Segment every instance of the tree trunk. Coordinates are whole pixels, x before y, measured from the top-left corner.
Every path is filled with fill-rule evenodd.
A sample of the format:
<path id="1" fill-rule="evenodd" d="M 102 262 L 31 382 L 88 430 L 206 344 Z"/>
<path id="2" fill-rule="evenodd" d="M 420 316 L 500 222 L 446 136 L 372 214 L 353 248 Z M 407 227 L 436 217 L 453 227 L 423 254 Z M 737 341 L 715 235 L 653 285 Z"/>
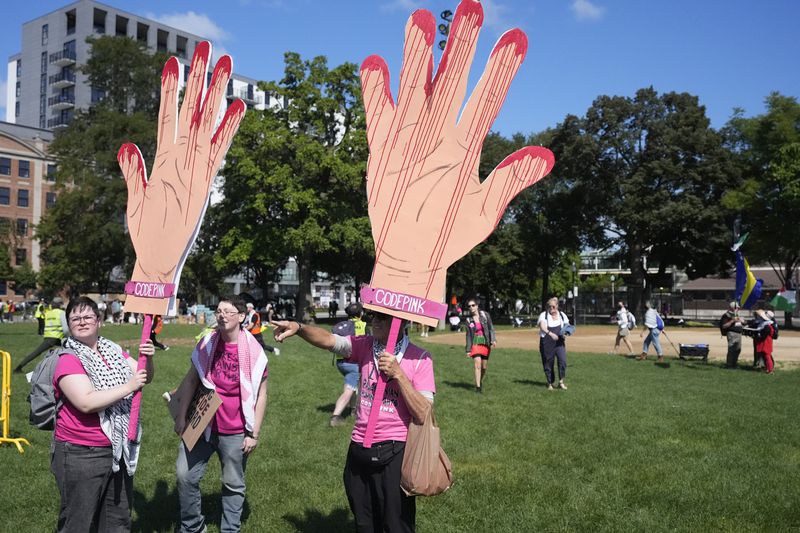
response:
<path id="1" fill-rule="evenodd" d="M 642 316 L 643 305 L 645 297 L 645 286 L 646 274 L 642 259 L 642 251 L 641 244 L 637 243 L 629 243 L 628 259 L 631 271 L 630 282 L 627 287 L 631 290 L 631 295 L 628 299 L 628 306 L 630 311 L 637 317 Z"/>
<path id="2" fill-rule="evenodd" d="M 297 296 L 296 297 L 295 320 L 308 322 L 312 319 L 309 311 L 313 304 L 313 298 L 311 292 L 312 275 L 311 258 L 309 253 L 297 258 L 298 276 L 299 283 Z"/>

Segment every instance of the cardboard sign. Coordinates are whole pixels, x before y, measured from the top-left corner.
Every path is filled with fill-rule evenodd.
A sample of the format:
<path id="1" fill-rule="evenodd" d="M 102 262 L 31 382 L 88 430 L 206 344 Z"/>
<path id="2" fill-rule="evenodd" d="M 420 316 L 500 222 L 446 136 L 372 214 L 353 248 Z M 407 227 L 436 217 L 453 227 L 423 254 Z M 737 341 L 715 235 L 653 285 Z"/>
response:
<path id="1" fill-rule="evenodd" d="M 505 32 L 495 45 L 481 78 L 465 102 L 469 73 L 483 19 L 483 9 L 479 1 L 463 0 L 457 8 L 441 61 L 434 77 L 432 48 L 436 33 L 436 22 L 430 11 L 418 10 L 408 18 L 397 102 L 391 94 L 388 66 L 380 56 L 369 56 L 360 67 L 370 153 L 367 169 L 367 197 L 376 257 L 369 289 L 375 296 L 381 291 L 415 298 L 419 301 L 444 303 L 447 268 L 491 234 L 512 198 L 547 175 L 554 166 L 554 154 L 544 147 L 526 147 L 506 157 L 482 183 L 477 175 L 483 143 L 501 107 L 513 79 L 525 57 L 528 46 L 527 36 L 518 28 Z M 413 306 L 382 305 L 374 300 L 363 303 L 366 308 L 433 326 L 438 322 L 429 304 Z"/>
<path id="2" fill-rule="evenodd" d="M 176 296 L 183 266 L 196 239 L 208 204 L 211 186 L 247 108 L 240 98 L 230 103 L 218 127 L 217 117 L 224 102 L 227 85 L 232 73 L 232 59 L 225 54 L 218 60 L 209 84 L 207 74 L 211 51 L 210 42 L 200 42 L 196 44 L 180 112 L 178 106 L 180 63 L 175 56 L 169 59 L 163 68 L 156 154 L 152 173 L 148 180 L 145 162 L 138 147 L 130 142 L 120 148 L 117 157 L 128 187 L 127 212 L 127 227 L 137 256 L 132 277 L 126 288 L 125 311 L 173 316 L 177 313 Z"/>
<path id="3" fill-rule="evenodd" d="M 185 429 L 181 437 L 190 452 L 197 442 L 202 436 L 206 428 L 223 402 L 213 389 L 208 389 L 200 385 L 194 393 L 194 396 L 187 412 L 187 421 Z M 177 419 L 179 412 L 179 407 L 182 395 L 188 393 L 180 387 L 172 397 L 168 405 L 169 410 L 173 420 Z"/>

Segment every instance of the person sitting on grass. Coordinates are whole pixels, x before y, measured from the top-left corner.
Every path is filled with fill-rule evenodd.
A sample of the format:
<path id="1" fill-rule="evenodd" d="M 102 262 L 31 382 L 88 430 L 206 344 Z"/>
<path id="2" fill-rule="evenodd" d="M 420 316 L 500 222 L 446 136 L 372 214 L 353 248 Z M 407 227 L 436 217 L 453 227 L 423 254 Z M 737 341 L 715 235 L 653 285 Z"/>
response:
<path id="1" fill-rule="evenodd" d="M 392 354 L 385 351 L 393 317 L 373 312 L 371 321 L 372 335 L 341 337 L 318 327 L 287 321 L 275 322 L 275 339 L 280 342 L 296 335 L 316 347 L 331 351 L 358 365 L 360 370 L 359 403 L 344 470 L 344 485 L 357 531 L 415 531 L 416 499 L 405 495 L 400 486 L 401 469 L 409 425 L 412 419 L 419 424 L 423 423 L 432 404 L 435 392 L 433 361 L 428 352 L 410 343 L 404 331 L 401 335 Z M 373 395 L 378 381 L 378 372 L 383 372 L 388 382 L 378 416 L 372 445 L 369 449 L 363 446 Z"/>

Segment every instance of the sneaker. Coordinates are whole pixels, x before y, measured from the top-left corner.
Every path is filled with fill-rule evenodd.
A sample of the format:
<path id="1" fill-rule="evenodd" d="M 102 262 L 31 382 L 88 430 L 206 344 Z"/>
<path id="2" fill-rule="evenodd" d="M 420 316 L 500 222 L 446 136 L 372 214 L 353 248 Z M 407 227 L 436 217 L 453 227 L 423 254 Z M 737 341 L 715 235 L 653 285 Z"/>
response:
<path id="1" fill-rule="evenodd" d="M 554 388 L 552 384 L 553 383 L 548 383 L 547 388 L 547 390 L 551 390 L 550 391 L 554 390 Z"/>
<path id="2" fill-rule="evenodd" d="M 657 361 L 657 363 L 663 363 L 664 361 L 664 357 L 662 356 L 658 356 Z"/>
<path id="3" fill-rule="evenodd" d="M 482 388 L 480 386 L 476 386 L 475 391 L 477 393 L 482 393 Z"/>
<path id="4" fill-rule="evenodd" d="M 280 349 L 276 347 L 273 352 L 275 356 L 280 356 Z"/>
<path id="5" fill-rule="evenodd" d="M 331 428 L 332 427 L 338 427 L 344 425 L 346 422 L 344 418 L 342 416 L 338 415 L 332 415 L 329 422 Z"/>
<path id="6" fill-rule="evenodd" d="M 165 346 L 163 349 L 163 351 L 168 351 L 170 348 L 170 346 L 166 345 Z"/>
<path id="7" fill-rule="evenodd" d="M 567 387 L 563 381 L 562 379 L 559 383 L 559 388 L 563 390 L 567 390 Z"/>
<path id="8" fill-rule="evenodd" d="M 642 354 L 638 356 L 637 355 L 636 360 L 642 361 L 647 359 L 647 355 L 646 354 Z"/>
<path id="9" fill-rule="evenodd" d="M 168 404 L 171 400 L 171 396 L 169 391 L 167 391 L 162 394 L 162 397 Z"/>

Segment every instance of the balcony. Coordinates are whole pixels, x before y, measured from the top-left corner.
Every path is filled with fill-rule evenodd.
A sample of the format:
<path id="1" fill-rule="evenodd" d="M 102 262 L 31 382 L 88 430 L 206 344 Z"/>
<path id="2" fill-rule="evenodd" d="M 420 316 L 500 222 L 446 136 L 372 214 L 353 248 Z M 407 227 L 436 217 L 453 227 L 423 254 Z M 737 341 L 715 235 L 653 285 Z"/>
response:
<path id="1" fill-rule="evenodd" d="M 71 121 L 71 117 L 63 117 L 59 116 L 54 118 L 48 119 L 47 124 L 48 129 L 54 129 L 68 126 Z"/>
<path id="2" fill-rule="evenodd" d="M 49 83 L 52 87 L 56 89 L 60 89 L 76 85 L 75 84 L 75 74 L 71 72 L 67 72 L 49 76 Z"/>
<path id="3" fill-rule="evenodd" d="M 48 101 L 48 105 L 54 110 L 59 110 L 73 108 L 75 103 L 75 99 L 74 95 L 57 95 L 49 98 Z"/>
<path id="4" fill-rule="evenodd" d="M 259 105 L 263 103 L 263 97 L 260 95 L 248 92 L 247 88 L 243 88 L 233 93 L 228 93 L 226 98 L 232 99 L 241 99 L 248 105 Z"/>
<path id="5" fill-rule="evenodd" d="M 68 66 L 72 65 L 76 63 L 76 52 L 73 50 L 66 50 L 55 53 L 49 55 L 49 64 L 61 67 Z"/>

